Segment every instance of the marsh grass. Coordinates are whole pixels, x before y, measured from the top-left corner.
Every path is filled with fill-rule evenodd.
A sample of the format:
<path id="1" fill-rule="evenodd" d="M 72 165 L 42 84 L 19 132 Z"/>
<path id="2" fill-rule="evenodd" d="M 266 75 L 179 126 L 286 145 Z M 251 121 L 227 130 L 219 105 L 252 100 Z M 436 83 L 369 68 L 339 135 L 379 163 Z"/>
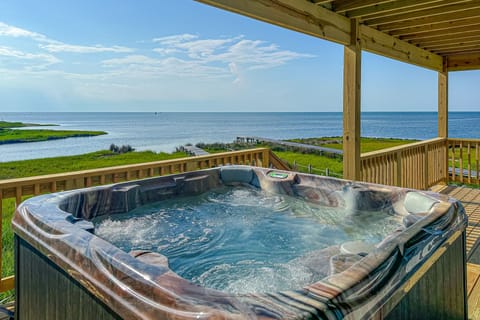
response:
<path id="1" fill-rule="evenodd" d="M 1 274 L 3 278 L 14 274 L 14 244 L 13 231 L 11 227 L 11 222 L 15 208 L 15 198 L 9 199 L 4 199 L 2 203 L 3 214 L 2 219 L 2 270 Z M 6 292 L 0 293 L 0 305 L 14 300 L 15 295 L 13 290 L 11 290 Z M 21 200 L 25 200 L 28 198 L 26 196 Z"/>
<path id="2" fill-rule="evenodd" d="M 62 130 L 33 130 L 27 129 L 23 130 L 9 129 L 2 129 L 0 132 L 0 144 L 10 144 L 15 143 L 34 142 L 61 139 L 76 137 L 86 137 L 102 135 L 107 133 L 103 131 L 84 131 Z"/>
<path id="3" fill-rule="evenodd" d="M 181 152 L 171 153 L 156 153 L 151 151 L 131 152 L 120 154 L 112 152 L 108 150 L 103 150 L 95 152 L 79 155 L 58 157 L 16 161 L 0 163 L 0 179 L 9 179 L 50 174 L 92 169 L 123 165 L 156 161 L 187 157 L 185 153 Z"/>
<path id="4" fill-rule="evenodd" d="M 51 124 L 38 124 L 32 123 L 14 122 L 0 121 L 0 129 L 9 128 L 31 127 L 38 126 L 55 126 L 57 125 Z"/>
<path id="5" fill-rule="evenodd" d="M 187 154 L 179 152 L 171 154 L 165 153 L 157 153 L 149 151 L 139 152 L 131 152 L 119 154 L 106 150 L 81 155 L 28 160 L 0 163 L 0 179 L 10 179 L 66 172 L 99 168 L 138 163 L 141 163 L 187 157 Z M 3 214 L 2 219 L 2 277 L 6 277 L 14 274 L 14 251 L 13 232 L 11 226 L 11 222 L 15 208 L 15 198 L 9 198 L 2 201 Z M 14 291 L 0 293 L 0 304 L 14 300 Z M 28 196 L 21 199 L 26 200 Z"/>
<path id="6" fill-rule="evenodd" d="M 379 138 L 361 137 L 361 152 L 363 153 L 380 150 L 384 149 L 412 143 L 418 142 L 418 140 L 403 139 L 387 138 Z M 327 147 L 341 150 L 343 147 L 342 137 L 323 137 L 319 138 L 315 138 L 293 139 L 288 141 Z"/>

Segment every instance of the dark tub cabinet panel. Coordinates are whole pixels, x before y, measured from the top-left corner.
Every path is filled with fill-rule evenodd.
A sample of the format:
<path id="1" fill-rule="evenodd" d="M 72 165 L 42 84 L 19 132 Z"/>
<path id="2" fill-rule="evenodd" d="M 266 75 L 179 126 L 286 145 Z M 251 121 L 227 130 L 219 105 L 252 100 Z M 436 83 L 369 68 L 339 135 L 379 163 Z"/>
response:
<path id="1" fill-rule="evenodd" d="M 116 315 L 105 305 L 91 294 L 74 279 L 53 264 L 44 256 L 24 241 L 15 236 L 16 260 L 16 279 L 15 283 L 16 301 L 15 320 L 115 320 L 121 318 Z"/>
<path id="2" fill-rule="evenodd" d="M 381 313 L 386 313 L 392 308 L 394 309 L 384 318 L 390 320 L 403 319 L 433 319 L 438 320 L 463 319 L 467 319 L 467 310 L 465 256 L 465 234 L 464 232 L 430 268 L 404 297 L 400 300 L 396 306 L 394 299 L 389 300 L 376 319 L 382 319 Z"/>

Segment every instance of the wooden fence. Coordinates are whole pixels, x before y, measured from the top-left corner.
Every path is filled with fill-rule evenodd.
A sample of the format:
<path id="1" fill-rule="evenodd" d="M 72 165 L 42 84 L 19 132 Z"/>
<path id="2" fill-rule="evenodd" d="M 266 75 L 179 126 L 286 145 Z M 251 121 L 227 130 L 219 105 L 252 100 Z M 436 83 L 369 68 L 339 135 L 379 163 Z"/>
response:
<path id="1" fill-rule="evenodd" d="M 456 182 L 480 185 L 480 174 L 479 172 L 480 168 L 479 164 L 480 156 L 480 140 L 468 139 L 448 139 L 448 148 L 449 152 L 448 156 L 449 174 L 449 181 Z"/>
<path id="2" fill-rule="evenodd" d="M 271 165 L 276 168 L 289 170 L 287 166 L 267 148 L 259 148 L 246 150 L 213 154 L 169 160 L 104 168 L 24 178 L 0 180 L 0 225 L 3 225 L 3 206 L 4 200 L 14 198 L 16 207 L 25 196 L 32 196 L 41 194 L 107 184 L 124 181 L 197 170 L 231 164 L 241 164 L 267 167 Z M 4 292 L 14 288 L 14 275 L 0 279 L 0 292 Z M 2 256 L 3 248 L 1 227 L 0 229 L 0 275 L 2 271 Z"/>
<path id="3" fill-rule="evenodd" d="M 426 189 L 440 182 L 447 180 L 448 165 L 447 156 L 447 139 L 443 138 L 437 138 L 396 147 L 367 153 L 361 155 L 361 181 L 398 186 L 409 188 L 422 189 Z"/>
<path id="4" fill-rule="evenodd" d="M 428 140 L 373 152 L 361 154 L 361 181 L 419 189 L 426 189 L 438 183 L 450 181 L 480 185 L 480 140 L 435 138 Z M 59 191 L 112 183 L 123 181 L 190 171 L 230 164 L 243 164 L 267 167 L 272 166 L 279 169 L 289 170 L 288 166 L 267 148 L 254 149 L 146 163 L 33 177 L 7 180 L 0 180 L 0 223 L 2 223 L 2 206 L 4 200 L 14 198 L 17 206 L 23 197 Z M 9 276 L 0 280 L 0 293 L 14 288 L 14 276 Z M 0 273 L 2 256 L 0 252 Z M 3 248 L 0 239 L 0 248 Z"/>

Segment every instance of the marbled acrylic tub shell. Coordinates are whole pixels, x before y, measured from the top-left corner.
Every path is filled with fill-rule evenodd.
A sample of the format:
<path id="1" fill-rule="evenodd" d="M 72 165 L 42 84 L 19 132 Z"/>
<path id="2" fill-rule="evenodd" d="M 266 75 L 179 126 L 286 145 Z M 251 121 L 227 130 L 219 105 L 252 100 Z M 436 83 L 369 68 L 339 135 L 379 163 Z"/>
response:
<path id="1" fill-rule="evenodd" d="M 350 317 L 355 318 L 367 318 L 375 313 L 398 288 L 406 283 L 435 251 L 448 248 L 452 236 L 462 233 L 466 225 L 466 217 L 460 203 L 440 195 L 398 188 L 361 183 L 297 173 L 276 171 L 246 166 L 229 166 L 218 168 L 40 196 L 25 201 L 17 210 L 13 220 L 13 227 L 16 234 L 66 272 L 118 315 L 126 319 L 290 319 Z M 403 227 L 389 235 L 367 254 L 347 253 L 334 246 L 318 252 L 319 268 L 327 268 L 329 276 L 315 283 L 294 290 L 264 294 L 235 295 L 197 286 L 175 274 L 168 266 L 168 259 L 160 254 L 142 251 L 124 252 L 94 234 L 94 226 L 89 220 L 95 217 L 127 212 L 142 205 L 182 195 L 198 194 L 222 185 L 234 185 L 239 183 L 252 185 L 274 193 L 291 195 L 328 206 L 348 207 L 352 214 L 366 210 L 383 210 L 397 216 Z"/>

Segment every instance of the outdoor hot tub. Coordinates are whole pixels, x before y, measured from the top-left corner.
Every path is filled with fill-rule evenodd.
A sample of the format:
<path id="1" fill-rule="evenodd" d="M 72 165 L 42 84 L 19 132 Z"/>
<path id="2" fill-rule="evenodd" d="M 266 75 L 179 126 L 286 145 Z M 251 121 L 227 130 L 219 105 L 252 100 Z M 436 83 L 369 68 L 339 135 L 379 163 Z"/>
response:
<path id="1" fill-rule="evenodd" d="M 312 175 L 245 166 L 226 166 L 217 168 L 39 196 L 28 200 L 18 207 L 13 220 L 16 254 L 16 319 L 366 319 L 371 318 L 406 319 L 427 318 L 436 319 L 466 319 L 465 239 L 466 215 L 458 201 L 434 193 L 348 181 Z"/>

